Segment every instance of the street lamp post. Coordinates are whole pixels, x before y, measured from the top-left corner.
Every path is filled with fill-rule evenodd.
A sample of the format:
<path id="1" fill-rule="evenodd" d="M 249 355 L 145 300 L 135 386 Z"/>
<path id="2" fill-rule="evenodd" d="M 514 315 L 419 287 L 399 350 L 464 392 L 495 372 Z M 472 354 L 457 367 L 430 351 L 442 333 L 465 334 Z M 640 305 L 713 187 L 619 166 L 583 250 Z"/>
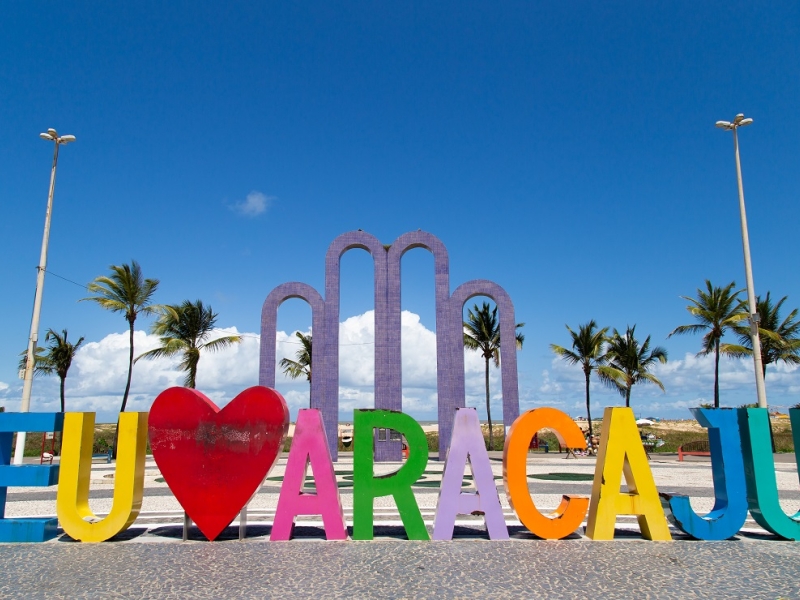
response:
<path id="1" fill-rule="evenodd" d="M 41 133 L 40 138 L 54 142 L 54 154 L 50 182 L 43 237 L 40 259 L 37 271 L 37 280 L 32 319 L 26 358 L 26 362 L 20 412 L 28 412 L 30 408 L 30 402 L 35 363 L 34 355 L 38 340 L 38 333 L 45 272 L 46 268 L 49 237 L 59 146 L 75 141 L 75 135 L 59 136 L 55 129 L 50 128 L 46 133 Z M 26 432 L 18 432 L 15 449 L 14 464 L 22 464 L 26 437 Z"/>
<path id="2" fill-rule="evenodd" d="M 722 121 L 717 121 L 715 125 L 719 128 L 732 131 L 733 135 L 739 199 L 742 239 L 744 256 L 747 292 L 749 308 L 750 335 L 753 353 L 757 396 L 758 408 L 766 408 L 767 404 L 761 353 L 760 337 L 758 329 L 759 323 L 752 271 L 749 242 L 741 169 L 738 141 L 738 128 L 752 124 L 753 118 L 745 118 L 743 114 L 737 114 L 732 122 Z"/>

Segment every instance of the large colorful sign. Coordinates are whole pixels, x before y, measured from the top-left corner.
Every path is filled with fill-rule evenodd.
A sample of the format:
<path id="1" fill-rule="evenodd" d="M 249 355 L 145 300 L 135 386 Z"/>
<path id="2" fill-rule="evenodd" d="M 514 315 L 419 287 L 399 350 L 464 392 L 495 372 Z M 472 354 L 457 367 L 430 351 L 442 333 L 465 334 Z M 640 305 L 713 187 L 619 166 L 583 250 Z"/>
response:
<path id="1" fill-rule="evenodd" d="M 257 386 L 244 391 L 221 410 L 199 391 L 171 387 L 157 397 L 150 413 L 122 413 L 111 514 L 100 520 L 87 507 L 94 417 L 93 413 L 0 413 L 0 517 L 4 517 L 7 487 L 57 485 L 57 516 L 63 530 L 75 539 L 87 542 L 105 541 L 133 524 L 142 505 L 147 430 L 154 459 L 179 503 L 210 541 L 216 538 L 258 490 L 275 462 L 289 424 L 285 400 L 274 390 Z M 564 446 L 585 448 L 585 441 L 578 426 L 565 414 L 553 408 L 537 408 L 519 416 L 508 431 L 503 456 L 503 480 L 508 500 L 524 526 L 541 539 L 559 539 L 573 534 L 586 518 L 586 536 L 596 541 L 613 539 L 617 515 L 635 515 L 645 539 L 671 540 L 667 519 L 696 539 L 713 540 L 730 538 L 743 527 L 748 510 L 761 527 L 785 539 L 800 540 L 800 514 L 786 515 L 779 505 L 767 409 L 693 409 L 696 418 L 709 432 L 715 504 L 709 515 L 694 514 L 687 497 L 658 491 L 630 408 L 606 408 L 591 497 L 566 495 L 555 513 L 543 515 L 532 502 L 527 473 L 530 441 L 544 427 L 554 431 Z M 392 495 L 409 539 L 426 540 L 430 538 L 412 489 L 428 463 L 427 441 L 420 425 L 406 413 L 384 410 L 356 410 L 354 415 L 353 540 L 373 539 L 374 499 Z M 299 411 L 270 540 L 289 540 L 297 515 L 320 515 L 327 540 L 347 539 L 342 507 L 321 410 L 306 409 Z M 458 514 L 482 514 L 490 539 L 508 539 L 508 532 L 475 408 L 457 409 L 433 523 L 433 539 L 450 541 Z M 10 465 L 12 432 L 63 430 L 61 465 Z M 410 448 L 407 460 L 392 474 L 374 476 L 374 431 L 383 428 L 402 432 Z M 57 535 L 57 519 L 0 518 L 0 542 L 42 542 Z M 796 457 L 800 455 L 800 409 L 790 410 Z M 471 471 L 475 489 L 461 490 L 467 466 Z M 310 465 L 316 491 L 305 491 L 303 485 Z M 627 491 L 620 489 L 624 477 Z"/>
<path id="2" fill-rule="evenodd" d="M 314 350 L 309 409 L 299 411 L 271 533 L 271 541 L 289 540 L 298 515 L 320 515 L 327 540 L 347 539 L 343 508 L 332 465 L 337 458 L 340 263 L 343 255 L 354 248 L 369 251 L 374 262 L 375 342 L 375 409 L 354 411 L 353 540 L 373 539 L 374 499 L 392 495 L 409 539 L 430 539 L 412 488 L 428 466 L 427 440 L 419 424 L 402 411 L 400 265 L 405 252 L 420 247 L 433 253 L 435 283 L 439 456 L 445 462 L 433 526 L 433 539 L 452 540 L 457 515 L 482 515 L 490 539 L 507 539 L 509 535 L 476 411 L 465 407 L 462 307 L 473 296 L 489 296 L 499 305 L 501 338 L 514 339 L 516 326 L 513 303 L 503 288 L 488 280 L 470 280 L 450 292 L 448 253 L 440 239 L 420 230 L 402 235 L 388 246 L 362 230 L 342 234 L 331 243 L 325 259 L 325 297 L 306 283 L 289 282 L 272 289 L 262 306 L 259 386 L 244 391 L 221 410 L 197 390 L 171 388 L 158 395 L 149 413 L 121 413 L 118 428 L 119 439 L 112 509 L 104 519 L 95 516 L 88 505 L 94 426 L 94 413 L 0 413 L 0 542 L 41 542 L 57 536 L 59 524 L 70 537 L 85 542 L 101 542 L 121 533 L 135 521 L 142 507 L 147 436 L 156 462 L 177 501 L 209 540 L 215 540 L 260 489 L 284 444 L 290 418 L 284 399 L 275 389 L 277 310 L 286 299 L 299 298 L 311 305 Z M 586 448 L 582 432 L 569 416 L 553 408 L 539 408 L 519 415 L 516 352 L 510 351 L 501 362 L 503 418 L 508 429 L 503 456 L 503 481 L 507 498 L 523 526 L 542 539 L 560 539 L 573 534 L 586 519 L 586 536 L 596 540 L 613 539 L 617 515 L 635 515 L 645 539 L 671 540 L 667 520 L 696 539 L 717 540 L 733 537 L 742 527 L 749 511 L 761 527 L 785 539 L 800 540 L 800 514 L 785 515 L 778 498 L 767 409 L 693 409 L 694 416 L 709 432 L 715 503 L 711 512 L 702 516 L 693 512 L 688 497 L 657 488 L 630 408 L 606 408 L 591 496 L 565 495 L 556 511 L 543 515 L 532 501 L 527 474 L 530 440 L 544 427 L 555 432 L 563 447 Z M 17 431 L 63 431 L 61 461 L 56 465 L 10 465 L 12 437 Z M 8 486 L 57 486 L 57 518 L 4 518 Z M 399 431 L 408 443 L 408 456 L 396 473 L 374 476 L 374 460 L 400 460 L 400 442 L 375 435 L 377 430 Z M 800 410 L 790 410 L 796 457 L 800 458 Z M 466 467 L 470 468 L 474 489 L 462 491 Z M 310 465 L 315 491 L 303 488 Z"/>

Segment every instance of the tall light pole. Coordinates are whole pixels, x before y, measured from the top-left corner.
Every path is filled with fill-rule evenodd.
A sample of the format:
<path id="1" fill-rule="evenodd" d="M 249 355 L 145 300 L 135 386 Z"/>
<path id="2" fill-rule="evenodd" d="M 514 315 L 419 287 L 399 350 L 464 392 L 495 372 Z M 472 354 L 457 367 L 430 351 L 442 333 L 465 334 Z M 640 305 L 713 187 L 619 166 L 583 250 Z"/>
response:
<path id="1" fill-rule="evenodd" d="M 70 143 L 76 140 L 74 135 L 59 136 L 55 129 L 50 128 L 46 133 L 41 133 L 40 138 L 54 142 L 54 154 L 50 182 L 43 237 L 40 259 L 37 271 L 37 280 L 32 319 L 27 351 L 26 362 L 20 412 L 28 412 L 30 408 L 30 402 L 35 362 L 34 355 L 38 340 L 38 332 L 44 281 L 45 276 L 51 219 L 59 146 Z M 15 449 L 14 464 L 22 464 L 26 437 L 26 432 L 18 432 Z"/>
<path id="2" fill-rule="evenodd" d="M 766 394 L 762 362 L 760 338 L 758 329 L 759 319 L 754 288 L 749 241 L 740 160 L 738 140 L 738 128 L 752 124 L 753 118 L 745 118 L 743 114 L 737 114 L 732 122 L 722 121 L 716 121 L 716 127 L 732 131 L 733 135 L 739 199 L 742 239 L 744 255 L 746 282 L 750 319 L 750 334 L 753 353 L 757 396 L 758 408 L 767 408 Z"/>

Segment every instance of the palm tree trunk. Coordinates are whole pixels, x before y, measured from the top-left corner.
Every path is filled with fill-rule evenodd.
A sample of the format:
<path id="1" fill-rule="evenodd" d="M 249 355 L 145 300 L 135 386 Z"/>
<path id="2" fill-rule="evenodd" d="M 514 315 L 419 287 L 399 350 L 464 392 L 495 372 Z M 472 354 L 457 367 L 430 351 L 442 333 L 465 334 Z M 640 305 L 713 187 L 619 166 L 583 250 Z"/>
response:
<path id="1" fill-rule="evenodd" d="M 632 386 L 629 384 L 626 389 L 626 407 L 630 408 L 630 398 Z"/>
<path id="2" fill-rule="evenodd" d="M 714 407 L 719 409 L 719 386 L 718 382 L 719 372 L 719 354 L 720 338 L 715 338 L 715 367 L 714 390 Z"/>
<path id="3" fill-rule="evenodd" d="M 121 412 L 125 411 L 132 379 L 132 368 L 134 360 L 134 322 L 129 320 L 129 367 L 127 376 L 127 380 L 120 411 Z"/>
<path id="4" fill-rule="evenodd" d="M 188 364 L 187 388 L 196 389 L 196 377 L 200 356 L 199 349 L 194 346 L 187 351 L 186 360 Z"/>
<path id="5" fill-rule="evenodd" d="M 120 413 L 125 411 L 130 389 L 132 376 L 132 368 L 134 360 L 134 321 L 129 321 L 129 367 L 127 377 L 126 385 L 121 406 Z M 118 421 L 113 441 L 112 456 L 115 460 L 117 456 L 117 446 L 119 431 L 119 418 Z"/>
<path id="6" fill-rule="evenodd" d="M 60 377 L 60 394 L 61 412 L 64 413 L 65 411 L 65 377 Z"/>
<path id="7" fill-rule="evenodd" d="M 586 388 L 586 402 L 587 414 L 589 433 L 590 439 L 593 434 L 592 427 L 592 423 L 590 409 L 590 372 L 585 372 Z"/>
<path id="8" fill-rule="evenodd" d="M 489 358 L 485 356 L 485 378 L 486 400 L 487 416 L 489 431 L 489 450 L 493 450 L 493 429 L 491 417 L 490 406 L 490 398 L 489 375 Z"/>

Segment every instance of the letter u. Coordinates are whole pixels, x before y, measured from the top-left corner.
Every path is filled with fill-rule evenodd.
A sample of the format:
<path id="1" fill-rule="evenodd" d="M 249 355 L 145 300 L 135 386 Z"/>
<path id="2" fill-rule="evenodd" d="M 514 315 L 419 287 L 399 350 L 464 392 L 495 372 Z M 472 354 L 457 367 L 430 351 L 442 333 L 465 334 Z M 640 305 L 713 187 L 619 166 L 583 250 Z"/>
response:
<path id="1" fill-rule="evenodd" d="M 73 538 L 85 542 L 99 542 L 104 541 L 124 531 L 136 520 L 142 506 L 148 412 L 121 413 L 118 428 L 118 453 L 114 479 L 114 493 L 111 511 L 106 518 L 98 519 L 91 510 L 88 501 L 95 419 L 95 413 L 66 413 L 64 419 L 62 452 L 57 499 L 57 516 L 65 532 Z"/>

